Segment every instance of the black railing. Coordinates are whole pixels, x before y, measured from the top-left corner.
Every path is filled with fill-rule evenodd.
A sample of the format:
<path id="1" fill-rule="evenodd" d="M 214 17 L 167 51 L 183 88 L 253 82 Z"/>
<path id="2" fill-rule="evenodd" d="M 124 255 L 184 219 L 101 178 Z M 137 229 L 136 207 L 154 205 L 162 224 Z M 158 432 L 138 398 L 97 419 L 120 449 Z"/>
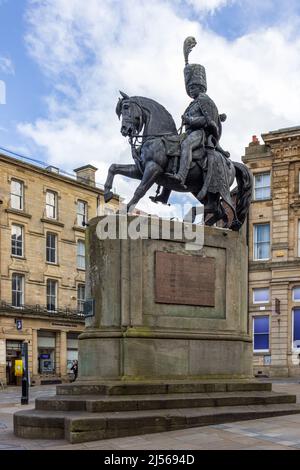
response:
<path id="1" fill-rule="evenodd" d="M 23 305 L 19 307 L 16 307 L 11 304 L 4 301 L 0 301 L 0 311 L 8 311 L 17 314 L 45 315 L 54 318 L 62 317 L 64 318 L 68 318 L 76 320 L 80 320 L 84 321 L 85 316 L 83 312 L 76 310 L 68 308 L 58 308 L 52 311 L 48 310 L 45 306 L 37 305 L 39 304 L 33 305 Z"/>

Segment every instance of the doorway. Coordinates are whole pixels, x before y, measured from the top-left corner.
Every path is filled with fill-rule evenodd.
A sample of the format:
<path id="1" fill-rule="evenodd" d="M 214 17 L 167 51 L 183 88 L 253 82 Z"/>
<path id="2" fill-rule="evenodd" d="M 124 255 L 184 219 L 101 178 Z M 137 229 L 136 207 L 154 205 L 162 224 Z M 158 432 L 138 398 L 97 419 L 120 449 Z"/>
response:
<path id="1" fill-rule="evenodd" d="M 16 377 L 15 372 L 15 361 L 22 358 L 21 357 L 22 341 L 12 340 L 6 340 L 6 377 L 8 385 L 20 385 L 21 377 Z"/>

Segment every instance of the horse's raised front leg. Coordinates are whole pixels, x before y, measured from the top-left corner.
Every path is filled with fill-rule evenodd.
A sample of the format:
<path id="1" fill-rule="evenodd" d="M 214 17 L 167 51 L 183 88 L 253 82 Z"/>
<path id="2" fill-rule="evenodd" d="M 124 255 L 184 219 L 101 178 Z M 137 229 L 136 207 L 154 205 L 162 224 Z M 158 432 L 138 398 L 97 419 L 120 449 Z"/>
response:
<path id="1" fill-rule="evenodd" d="M 104 186 L 105 189 L 104 196 L 105 203 L 109 202 L 113 197 L 113 193 L 111 190 L 113 184 L 114 176 L 119 175 L 125 176 L 129 178 L 142 180 L 142 174 L 134 164 L 112 164 L 109 169 L 107 179 Z"/>
<path id="2" fill-rule="evenodd" d="M 133 197 L 130 201 L 127 206 L 127 212 L 131 212 L 139 201 L 146 193 L 156 181 L 159 176 L 163 173 L 163 169 L 155 162 L 151 161 L 151 162 L 147 163 L 145 167 L 144 173 L 140 185 L 136 189 Z"/>

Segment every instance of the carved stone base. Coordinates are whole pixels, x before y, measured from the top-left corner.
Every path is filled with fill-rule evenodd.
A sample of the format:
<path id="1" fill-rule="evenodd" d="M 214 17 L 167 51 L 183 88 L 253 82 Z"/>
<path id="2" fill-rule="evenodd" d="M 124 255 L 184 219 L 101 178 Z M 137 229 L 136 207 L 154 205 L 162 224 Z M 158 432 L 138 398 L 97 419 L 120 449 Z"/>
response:
<path id="1" fill-rule="evenodd" d="M 169 234 L 163 233 L 160 219 L 155 222 L 160 226 L 155 238 L 151 232 L 143 239 L 134 240 L 130 239 L 100 240 L 97 235 L 97 224 L 105 219 L 101 218 L 92 219 L 88 231 L 89 255 L 87 277 L 88 297 L 95 300 L 95 316 L 86 319 L 86 330 L 79 338 L 79 377 L 81 381 L 113 379 L 120 380 L 211 378 L 243 378 L 252 376 L 252 345 L 248 331 L 247 308 L 247 248 L 244 234 L 213 227 L 203 227 L 203 248 L 192 246 L 184 234 L 188 224 L 172 223 Z M 125 228 L 138 220 L 131 217 L 125 221 Z M 174 239 L 179 228 L 182 233 L 181 239 Z M 144 223 L 150 228 L 151 219 L 144 219 Z M 116 216 L 117 227 L 121 216 Z"/>

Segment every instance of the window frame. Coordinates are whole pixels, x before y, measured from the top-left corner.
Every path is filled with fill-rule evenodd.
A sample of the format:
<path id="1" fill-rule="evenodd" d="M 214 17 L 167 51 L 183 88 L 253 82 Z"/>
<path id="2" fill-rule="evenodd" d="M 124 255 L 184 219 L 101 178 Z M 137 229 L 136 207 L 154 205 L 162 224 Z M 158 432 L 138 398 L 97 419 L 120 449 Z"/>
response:
<path id="1" fill-rule="evenodd" d="M 46 234 L 46 262 L 50 264 L 57 265 L 58 263 L 58 237 L 56 233 L 47 231 Z M 55 244 L 54 248 L 48 245 L 48 236 L 53 236 L 55 240 Z M 55 257 L 55 261 L 50 261 L 48 258 L 48 250 L 50 250 L 50 252 L 53 252 L 54 249 Z"/>
<path id="2" fill-rule="evenodd" d="M 25 278 L 24 274 L 22 274 L 14 272 L 13 274 L 12 272 L 11 285 L 11 295 L 12 307 L 19 309 L 21 309 L 24 307 L 25 301 Z M 13 287 L 14 278 L 19 277 L 21 280 L 21 290 L 14 290 Z M 21 300 L 20 305 L 14 305 L 13 299 L 14 297 L 14 292 L 16 296 L 16 299 L 19 292 L 20 293 L 21 291 Z"/>
<path id="3" fill-rule="evenodd" d="M 254 223 L 253 226 L 253 260 L 256 261 L 266 261 L 270 260 L 271 250 L 271 226 L 270 222 L 265 222 L 267 223 Z M 269 228 L 269 242 L 268 240 L 269 248 L 269 254 L 268 258 L 257 258 L 256 255 L 256 246 L 259 244 L 264 243 L 268 243 L 266 242 L 256 242 L 256 230 L 258 226 L 268 226 Z"/>
<path id="4" fill-rule="evenodd" d="M 257 287 L 259 288 L 254 288 L 252 289 L 253 293 L 253 304 L 258 305 L 265 304 L 269 304 L 270 302 L 270 287 Z M 255 292 L 260 290 L 261 291 L 263 290 L 268 291 L 268 300 L 266 301 L 255 301 Z"/>
<path id="5" fill-rule="evenodd" d="M 76 211 L 76 225 L 80 227 L 84 227 L 85 229 L 85 225 L 83 225 L 83 220 L 86 224 L 87 223 L 88 217 L 88 204 L 86 201 L 79 199 L 77 200 Z M 83 203 L 84 211 L 82 214 L 79 210 L 79 205 Z M 82 221 L 80 224 L 79 218 L 82 217 Z"/>
<path id="6" fill-rule="evenodd" d="M 20 224 L 16 224 L 14 223 L 12 224 L 11 225 L 11 256 L 17 258 L 24 258 L 24 252 L 25 254 L 24 245 L 24 226 Z M 13 252 L 14 245 L 13 238 L 13 228 L 16 227 L 17 227 L 21 229 L 21 255 L 14 253 Z M 17 244 L 19 243 L 17 239 L 17 237 L 15 241 L 15 246 L 16 250 L 18 249 Z"/>
<path id="7" fill-rule="evenodd" d="M 46 190 L 46 207 L 45 205 L 46 216 L 47 218 L 53 220 L 57 220 L 58 218 L 58 196 L 56 192 L 52 190 Z M 47 202 L 47 199 L 48 195 L 53 195 L 54 197 L 54 203 L 53 205 Z M 48 207 L 54 210 L 54 216 L 49 215 L 48 211 Z"/>
<path id="8" fill-rule="evenodd" d="M 48 278 L 46 282 L 46 304 L 47 312 L 57 312 L 58 308 L 58 281 L 54 279 Z M 51 304 L 48 301 L 49 296 L 50 298 L 53 297 L 53 294 L 48 294 L 48 287 L 49 283 L 54 283 L 55 289 L 55 307 L 54 309 L 50 309 L 47 307 Z"/>
<path id="9" fill-rule="evenodd" d="M 14 178 L 13 177 L 10 181 L 10 207 L 15 210 L 24 211 L 24 181 Z M 20 195 L 12 192 L 12 183 L 16 183 L 20 184 L 21 192 L 21 194 Z M 12 201 L 13 200 L 12 198 L 13 196 L 19 198 L 20 200 L 20 206 L 22 207 L 14 207 Z"/>
<path id="10" fill-rule="evenodd" d="M 252 176 L 254 176 L 254 183 L 253 187 L 254 193 L 253 197 L 254 201 L 259 201 L 270 200 L 271 198 L 271 171 L 266 171 L 264 172 L 256 173 Z M 269 185 L 267 186 L 256 187 L 256 181 L 257 177 L 262 177 L 266 175 L 270 176 L 269 177 Z M 257 198 L 256 195 L 256 191 L 259 190 L 263 190 L 267 188 L 269 188 L 269 196 L 267 197 L 261 198 Z"/>
<path id="11" fill-rule="evenodd" d="M 294 316 L 295 312 L 299 313 L 300 316 L 300 307 L 297 307 L 292 309 L 292 336 L 291 334 L 292 342 L 292 351 L 294 352 L 296 351 L 300 353 L 300 348 L 294 347 L 294 341 L 295 343 L 294 336 Z M 300 342 L 300 337 L 299 340 L 295 340 Z"/>
<path id="12" fill-rule="evenodd" d="M 77 309 L 80 313 L 84 313 L 84 306 L 86 290 L 86 284 L 82 283 L 79 283 L 77 286 Z M 82 287 L 84 290 L 84 297 L 82 298 L 79 297 L 79 291 Z M 82 304 L 81 306 L 79 305 Z"/>
<path id="13" fill-rule="evenodd" d="M 78 239 L 77 242 L 77 269 L 85 271 L 86 269 L 86 262 L 85 258 L 86 254 L 85 245 L 85 241 L 80 239 Z M 84 255 L 80 253 L 79 252 L 79 246 L 83 246 L 84 248 Z M 79 259 L 84 259 L 84 267 L 81 266 L 79 262 Z"/>
<path id="14" fill-rule="evenodd" d="M 270 316 L 268 315 L 255 315 L 253 316 L 252 317 L 252 321 L 253 341 L 253 353 L 269 353 L 270 351 Z M 262 318 L 267 318 L 268 320 L 268 333 L 255 333 L 254 330 L 255 319 L 260 319 Z M 255 335 L 265 335 L 268 334 L 268 349 L 254 349 L 255 345 Z"/>
<path id="15" fill-rule="evenodd" d="M 293 302 L 300 302 L 300 295 L 298 300 L 297 298 L 296 300 L 295 295 L 295 290 L 298 289 L 299 289 L 300 292 L 300 286 L 294 286 L 292 289 L 292 298 Z"/>

